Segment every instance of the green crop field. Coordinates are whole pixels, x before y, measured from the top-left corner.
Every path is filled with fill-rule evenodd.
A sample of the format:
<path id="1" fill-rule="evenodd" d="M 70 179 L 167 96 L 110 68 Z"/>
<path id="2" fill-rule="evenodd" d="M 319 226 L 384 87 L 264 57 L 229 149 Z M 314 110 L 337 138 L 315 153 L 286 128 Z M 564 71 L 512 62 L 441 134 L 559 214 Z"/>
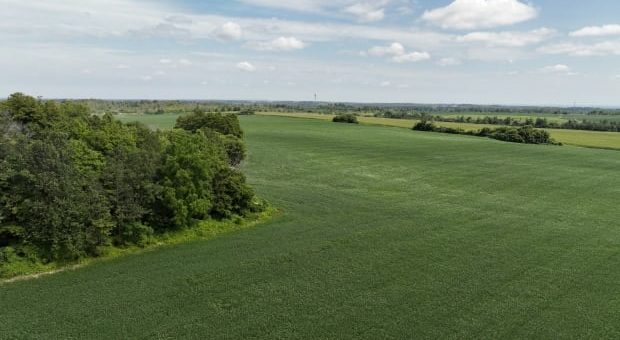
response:
<path id="1" fill-rule="evenodd" d="M 274 339 L 541 338 L 620 338 L 620 232 L 616 199 L 620 196 L 620 155 L 617 151 L 571 147 L 513 144 L 482 138 L 419 132 L 379 126 L 335 124 L 319 120 L 279 117 L 241 116 L 250 153 L 244 170 L 259 194 L 281 210 L 280 216 L 255 228 L 232 232 L 210 241 L 198 241 L 120 258 L 37 279 L 0 285 L 0 338 L 79 339 L 89 338 L 124 339 L 246 339 L 257 338 Z M 150 125 L 171 126 L 162 119 L 142 116 Z"/>
<path id="2" fill-rule="evenodd" d="M 620 132 L 609 132 L 589 131 L 585 131 L 561 129 L 548 129 L 552 137 L 565 144 L 570 145 L 580 146 L 594 148 L 603 148 L 620 150 Z"/>
<path id="3" fill-rule="evenodd" d="M 564 144 L 584 147 L 610 149 L 616 149 L 620 150 L 620 133 L 614 132 L 603 132 L 560 129 L 547 129 L 555 140 Z M 417 120 L 399 119 L 368 117 L 359 117 L 359 123 L 364 124 L 410 128 L 418 122 Z M 277 116 L 318 119 L 328 121 L 335 116 L 329 115 L 304 113 L 260 112 L 259 115 Z M 465 130 L 478 130 L 485 127 L 493 129 L 498 127 L 498 125 L 446 122 L 435 122 L 436 125 L 445 127 L 458 128 Z M 163 120 L 168 118 L 157 118 Z"/>
<path id="4" fill-rule="evenodd" d="M 565 144 L 570 145 L 594 148 L 613 149 L 620 149 L 620 133 L 612 132 L 603 132 L 572 130 L 558 129 L 548 129 L 554 139 Z M 174 123 L 180 115 L 176 114 L 154 115 L 134 115 L 129 114 L 117 116 L 121 121 L 128 122 L 138 120 L 153 128 L 166 128 L 174 125 Z M 419 121 L 415 120 L 382 118 L 376 117 L 359 117 L 360 124 L 388 126 L 406 128 L 410 128 Z M 335 116 L 331 115 L 304 113 L 271 112 L 260 112 L 259 115 L 318 119 L 321 120 L 329 121 Z M 446 127 L 459 128 L 466 130 L 477 130 L 486 127 L 496 129 L 497 125 L 446 122 L 436 122 L 437 125 Z"/>

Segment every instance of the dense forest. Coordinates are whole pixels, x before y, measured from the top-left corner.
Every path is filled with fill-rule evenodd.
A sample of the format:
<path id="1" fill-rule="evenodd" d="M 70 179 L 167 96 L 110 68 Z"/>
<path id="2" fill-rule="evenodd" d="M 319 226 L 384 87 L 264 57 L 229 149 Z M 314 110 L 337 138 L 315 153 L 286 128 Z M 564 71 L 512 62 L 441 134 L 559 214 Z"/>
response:
<path id="1" fill-rule="evenodd" d="M 236 116 L 198 110 L 179 121 L 175 129 L 168 131 L 153 131 L 138 123 L 123 124 L 109 115 L 92 115 L 86 105 L 70 101 L 44 101 L 16 92 L 0 105 L 0 267 L 23 261 L 46 263 L 52 261 L 70 261 L 84 257 L 98 256 L 105 247 L 146 244 L 154 234 L 190 227 L 196 221 L 210 219 L 224 219 L 251 214 L 264 208 L 236 166 L 244 159 L 243 135 Z"/>

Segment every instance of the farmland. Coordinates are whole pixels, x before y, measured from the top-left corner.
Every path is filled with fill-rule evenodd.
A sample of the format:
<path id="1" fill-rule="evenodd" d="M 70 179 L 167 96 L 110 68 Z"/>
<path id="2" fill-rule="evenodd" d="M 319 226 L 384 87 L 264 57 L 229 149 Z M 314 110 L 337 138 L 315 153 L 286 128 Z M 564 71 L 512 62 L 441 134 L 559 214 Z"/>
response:
<path id="1" fill-rule="evenodd" d="M 229 233 L 209 241 L 198 241 L 99 263 L 84 268 L 38 279 L 0 286 L 2 338 L 344 338 L 614 338 L 620 336 L 618 317 L 620 306 L 617 292 L 620 233 L 615 199 L 620 195 L 619 159 L 617 151 L 582 148 L 511 144 L 482 138 L 429 133 L 377 126 L 333 124 L 319 119 L 255 116 L 240 117 L 250 152 L 244 170 L 257 193 L 280 209 L 282 215 L 257 227 Z M 152 126 L 170 127 L 174 120 L 169 116 L 134 116 Z M 391 123 L 363 118 L 362 123 Z"/>
<path id="2" fill-rule="evenodd" d="M 620 149 L 620 133 L 610 132 L 600 132 L 573 130 L 555 129 L 546 129 L 551 133 L 551 137 L 563 144 L 594 148 L 613 149 Z M 419 120 L 380 118 L 362 116 L 358 118 L 361 124 L 379 125 L 406 128 L 410 128 Z M 318 119 L 328 121 L 332 119 L 333 115 L 314 114 L 302 113 L 261 112 L 260 115 L 267 115 L 305 118 Z M 485 127 L 490 128 L 498 127 L 494 125 L 465 123 L 441 122 L 435 122 L 439 126 L 454 128 L 458 128 L 466 130 L 477 130 Z M 149 121 L 160 122 L 165 123 L 168 118 L 149 118 Z"/>

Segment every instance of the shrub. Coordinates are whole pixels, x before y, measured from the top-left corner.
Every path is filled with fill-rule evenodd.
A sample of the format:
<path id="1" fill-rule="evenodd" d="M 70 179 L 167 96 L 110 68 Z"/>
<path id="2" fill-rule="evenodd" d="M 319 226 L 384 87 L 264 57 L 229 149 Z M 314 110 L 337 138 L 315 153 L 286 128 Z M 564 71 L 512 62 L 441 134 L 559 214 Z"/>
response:
<path id="1" fill-rule="evenodd" d="M 519 128 L 509 127 L 502 127 L 484 132 L 491 138 L 510 142 L 532 144 L 557 144 L 550 136 L 550 134 L 545 130 L 537 129 L 531 126 L 524 126 Z"/>
<path id="2" fill-rule="evenodd" d="M 353 114 L 342 114 L 335 116 L 332 121 L 338 123 L 342 123 L 359 124 L 357 117 Z"/>
<path id="3" fill-rule="evenodd" d="M 436 127 L 433 122 L 425 120 L 423 120 L 414 125 L 413 130 L 420 131 L 436 131 L 437 128 Z"/>
<path id="4" fill-rule="evenodd" d="M 464 130 L 459 128 L 444 127 L 440 127 L 435 129 L 436 133 L 437 132 L 452 134 L 466 134 Z"/>
<path id="5" fill-rule="evenodd" d="M 122 227 L 120 235 L 118 245 L 136 245 L 142 247 L 147 245 L 151 243 L 151 239 L 154 235 L 154 230 L 150 227 L 138 222 L 134 222 L 129 224 Z"/>
<path id="6" fill-rule="evenodd" d="M 513 127 L 501 127 L 494 129 L 486 128 L 486 127 L 476 132 L 472 131 L 465 131 L 459 128 L 443 127 L 437 127 L 432 121 L 423 120 L 416 124 L 412 130 L 437 132 L 453 134 L 474 135 L 474 136 L 487 137 L 508 142 L 534 144 L 549 144 L 562 145 L 550 138 L 550 134 L 546 130 L 536 129 L 531 126 L 525 126 L 517 128 Z"/>

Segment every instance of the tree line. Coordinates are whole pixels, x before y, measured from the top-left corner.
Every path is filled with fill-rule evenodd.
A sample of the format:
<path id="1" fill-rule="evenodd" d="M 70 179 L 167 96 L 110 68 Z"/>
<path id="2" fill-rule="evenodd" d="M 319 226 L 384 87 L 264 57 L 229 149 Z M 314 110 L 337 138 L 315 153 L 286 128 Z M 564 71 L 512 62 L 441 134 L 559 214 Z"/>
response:
<path id="1" fill-rule="evenodd" d="M 100 255 L 105 246 L 145 245 L 154 234 L 190 227 L 195 221 L 210 219 L 224 219 L 251 214 L 265 208 L 236 166 L 244 159 L 243 133 L 236 116 L 198 110 L 178 121 L 175 129 L 168 131 L 154 131 L 138 123 L 121 124 L 108 114 L 102 116 L 92 115 L 85 105 L 70 101 L 43 101 L 17 92 L 0 104 L 0 267 L 12 262 L 27 261 L 36 262 L 69 261 L 84 257 Z"/>
<path id="2" fill-rule="evenodd" d="M 438 116 L 424 117 L 425 119 L 433 121 L 478 124 L 497 125 L 514 126 L 519 127 L 532 126 L 536 128 L 568 129 L 575 130 L 599 131 L 616 132 L 620 132 L 620 120 L 609 120 L 605 119 L 599 120 L 582 120 L 570 119 L 565 122 L 560 122 L 541 117 L 535 118 L 518 119 L 511 117 L 503 117 L 491 116 L 477 117 L 467 116 L 449 117 L 437 115 Z"/>
<path id="3" fill-rule="evenodd" d="M 327 114 L 346 114 L 367 115 L 387 118 L 410 119 L 421 119 L 425 117 L 440 114 L 490 115 L 494 113 L 498 115 L 523 115 L 542 116 L 546 115 L 579 116 L 620 116 L 620 109 L 601 109 L 582 107 L 565 108 L 551 107 L 519 106 L 475 105 L 457 104 L 453 105 L 443 104 L 415 104 L 393 103 L 375 104 L 353 103 L 335 103 L 315 101 L 296 102 L 288 101 L 276 102 L 246 101 L 182 100 L 105 100 L 87 99 L 77 101 L 89 107 L 92 113 L 98 114 L 109 113 L 163 114 L 170 113 L 191 113 L 197 108 L 210 112 L 215 112 L 243 114 L 252 114 L 256 112 L 293 112 Z"/>
<path id="4" fill-rule="evenodd" d="M 442 127 L 436 125 L 431 121 L 424 120 L 414 125 L 413 130 L 422 131 L 437 132 L 453 134 L 469 135 L 482 137 L 486 137 L 507 142 L 531 144 L 546 144 L 561 145 L 561 144 L 552 139 L 547 131 L 535 128 L 531 126 L 511 127 L 500 127 L 493 129 L 489 128 L 485 128 L 475 131 L 466 131 L 460 128 Z"/>

